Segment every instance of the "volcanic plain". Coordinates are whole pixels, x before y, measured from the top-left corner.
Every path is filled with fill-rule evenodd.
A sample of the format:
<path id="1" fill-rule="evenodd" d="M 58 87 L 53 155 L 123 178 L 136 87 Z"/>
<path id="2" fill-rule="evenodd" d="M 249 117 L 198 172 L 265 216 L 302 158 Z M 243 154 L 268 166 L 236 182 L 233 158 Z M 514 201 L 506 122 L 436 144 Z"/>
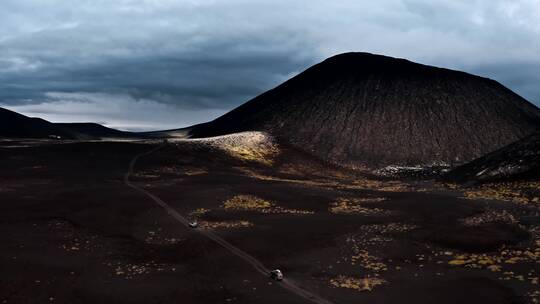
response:
<path id="1" fill-rule="evenodd" d="M 0 303 L 309 303 L 309 299 L 299 296 L 271 278 L 256 271 L 252 265 L 200 232 L 210 231 L 271 269 L 281 269 L 289 283 L 332 303 L 538 303 L 540 262 L 539 182 L 531 180 L 510 185 L 463 185 L 429 179 L 377 177 L 336 166 L 304 152 L 263 132 L 246 132 L 206 139 L 191 139 L 102 141 L 4 140 L 0 142 Z M 127 186 L 125 179 L 155 196 L 184 217 L 199 223 L 197 228 L 186 227 L 148 196 Z M 136 155 L 132 174 L 125 176 Z"/>

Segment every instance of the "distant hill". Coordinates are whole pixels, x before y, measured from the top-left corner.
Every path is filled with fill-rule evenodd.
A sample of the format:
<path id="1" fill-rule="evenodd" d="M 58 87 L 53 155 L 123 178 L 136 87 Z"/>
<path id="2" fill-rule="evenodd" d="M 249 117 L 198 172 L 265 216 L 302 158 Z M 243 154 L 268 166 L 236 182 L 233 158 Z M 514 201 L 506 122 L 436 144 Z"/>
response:
<path id="1" fill-rule="evenodd" d="M 75 135 L 79 139 L 102 138 L 121 137 L 129 137 L 140 136 L 134 133 L 122 131 L 106 127 L 96 123 L 56 123 L 55 125 L 60 128 L 70 133 Z"/>
<path id="2" fill-rule="evenodd" d="M 506 181 L 522 179 L 540 179 L 540 133 L 535 133 L 509 145 L 479 158 L 455 169 L 446 174 L 444 178 L 449 181 L 464 182 L 471 182 Z"/>
<path id="3" fill-rule="evenodd" d="M 9 138 L 48 138 L 52 136 L 59 136 L 64 139 L 97 139 L 107 137 L 132 137 L 137 135 L 132 133 L 115 130 L 93 123 L 52 123 L 40 118 L 32 118 L 0 107 L 0 137 Z"/>
<path id="4" fill-rule="evenodd" d="M 310 68 L 275 88 L 260 95 L 213 121 L 191 127 L 190 134 L 194 137 L 206 137 L 242 131 L 266 131 L 290 143 L 323 159 L 351 167 L 379 168 L 391 165 L 411 166 L 426 165 L 452 165 L 464 163 L 506 145 L 540 129 L 540 110 L 535 106 L 502 85 L 495 81 L 462 72 L 422 65 L 405 60 L 365 53 L 347 53 L 332 57 Z"/>
<path id="5" fill-rule="evenodd" d="M 73 138 L 72 134 L 64 130 L 45 120 L 38 118 L 31 118 L 6 109 L 0 108 L 0 137 L 17 138 L 46 138 L 52 135 L 61 136 L 67 138 Z"/>

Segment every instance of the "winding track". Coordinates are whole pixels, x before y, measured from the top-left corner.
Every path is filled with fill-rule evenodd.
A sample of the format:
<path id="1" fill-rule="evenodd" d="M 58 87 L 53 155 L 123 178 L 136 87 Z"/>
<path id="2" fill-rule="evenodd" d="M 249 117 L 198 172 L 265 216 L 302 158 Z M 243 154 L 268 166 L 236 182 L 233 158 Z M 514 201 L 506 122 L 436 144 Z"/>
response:
<path id="1" fill-rule="evenodd" d="M 130 181 L 130 177 L 133 173 L 136 162 L 141 157 L 152 154 L 166 145 L 162 144 L 146 152 L 143 152 L 134 156 L 129 165 L 128 170 L 123 177 L 124 184 L 145 195 L 151 199 L 160 206 L 171 216 L 187 228 L 190 229 L 188 220 L 160 198 L 146 190 L 137 186 Z M 196 232 L 212 240 L 243 260 L 251 265 L 259 273 L 267 277 L 271 271 L 266 267 L 257 259 L 228 242 L 211 231 L 206 231 L 199 229 L 195 229 Z M 295 294 L 317 304 L 333 304 L 333 303 L 310 292 L 298 286 L 288 279 L 283 279 L 278 285 Z"/>

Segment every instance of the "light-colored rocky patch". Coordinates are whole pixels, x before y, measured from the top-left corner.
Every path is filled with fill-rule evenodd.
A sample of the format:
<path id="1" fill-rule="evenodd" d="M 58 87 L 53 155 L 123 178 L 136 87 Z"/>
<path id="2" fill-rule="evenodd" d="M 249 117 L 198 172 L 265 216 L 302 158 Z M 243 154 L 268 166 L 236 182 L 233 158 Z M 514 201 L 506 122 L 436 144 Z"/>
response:
<path id="1" fill-rule="evenodd" d="M 540 303 L 540 290 L 533 290 L 535 291 L 531 291 L 526 294 L 529 299 L 530 299 L 531 303 L 538 304 L 536 303 Z"/>
<path id="2" fill-rule="evenodd" d="M 194 176 L 207 174 L 209 172 L 205 169 L 195 168 L 191 168 L 183 171 L 184 174 L 190 176 Z"/>
<path id="3" fill-rule="evenodd" d="M 160 245 L 173 245 L 178 243 L 182 241 L 183 240 L 179 238 L 167 237 L 163 236 L 161 232 L 161 229 L 158 229 L 158 231 L 148 231 L 146 236 L 145 238 L 145 242 L 149 244 Z"/>
<path id="4" fill-rule="evenodd" d="M 463 225 L 468 226 L 478 226 L 484 224 L 497 222 L 514 224 L 518 222 L 512 214 L 504 210 L 500 211 L 492 210 L 488 210 L 477 215 L 465 218 L 460 220 Z"/>
<path id="5" fill-rule="evenodd" d="M 149 179 L 155 179 L 160 177 L 160 175 L 159 174 L 155 174 L 148 172 L 140 172 L 133 175 L 138 178 Z"/>
<path id="6" fill-rule="evenodd" d="M 153 261 L 148 262 L 144 263 L 134 263 L 122 262 L 109 262 L 104 264 L 111 268 L 115 276 L 122 277 L 126 279 L 132 279 L 135 277 L 142 275 L 167 271 L 172 270 L 173 272 L 175 268 L 169 269 L 167 265 L 163 264 L 159 264 Z"/>

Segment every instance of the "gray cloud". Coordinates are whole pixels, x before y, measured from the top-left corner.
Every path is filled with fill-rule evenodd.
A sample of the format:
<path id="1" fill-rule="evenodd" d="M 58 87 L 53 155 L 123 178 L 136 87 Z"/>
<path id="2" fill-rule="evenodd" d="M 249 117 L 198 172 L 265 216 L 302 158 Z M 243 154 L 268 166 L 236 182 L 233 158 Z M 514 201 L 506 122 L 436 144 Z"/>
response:
<path id="1" fill-rule="evenodd" d="M 4 0 L 0 14 L 0 104 L 29 115 L 40 116 L 54 121 L 85 120 L 105 122 L 110 126 L 147 129 L 182 126 L 211 119 L 274 86 L 316 62 L 340 52 L 365 51 L 406 58 L 423 63 L 463 70 L 496 79 L 530 100 L 540 105 L 540 21 L 540 4 L 534 0 L 513 1 L 501 0 L 455 1 L 402 0 L 352 1 L 292 0 L 288 1 L 204 0 L 179 1 L 167 0 L 79 1 L 76 5 L 67 0 Z M 100 112 L 90 114 L 92 106 L 100 107 Z"/>

